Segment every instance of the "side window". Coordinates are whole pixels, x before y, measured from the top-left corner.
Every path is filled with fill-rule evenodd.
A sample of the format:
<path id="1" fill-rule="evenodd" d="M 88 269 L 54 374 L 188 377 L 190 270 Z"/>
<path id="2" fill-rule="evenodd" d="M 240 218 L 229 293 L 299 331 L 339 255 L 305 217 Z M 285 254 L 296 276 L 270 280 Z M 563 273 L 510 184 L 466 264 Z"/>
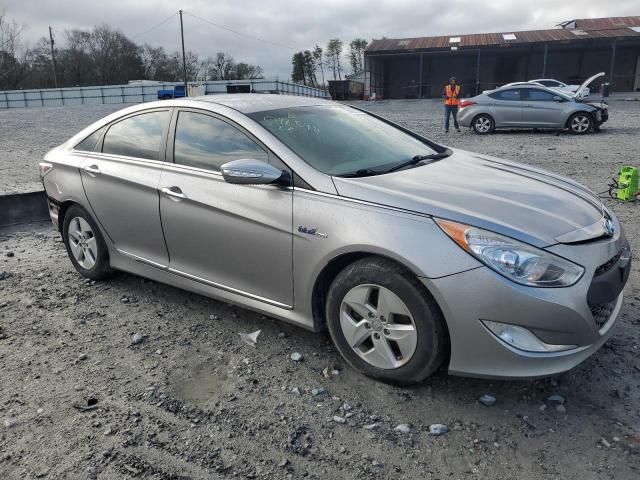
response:
<path id="1" fill-rule="evenodd" d="M 493 93 L 490 96 L 495 99 L 502 100 L 512 101 L 516 101 L 520 100 L 520 89 L 508 89 L 510 90 L 505 90 Z"/>
<path id="2" fill-rule="evenodd" d="M 538 82 L 545 86 L 550 87 L 557 87 L 561 85 L 557 82 L 546 80 L 547 81 Z"/>
<path id="3" fill-rule="evenodd" d="M 104 131 L 106 127 L 102 127 L 93 133 L 88 136 L 74 147 L 74 150 L 91 152 L 95 151 L 96 146 Z"/>
<path id="4" fill-rule="evenodd" d="M 550 92 L 538 89 L 527 89 L 527 94 L 528 100 L 533 101 L 553 101 L 554 95 Z"/>
<path id="5" fill-rule="evenodd" d="M 210 115 L 184 111 L 179 113 L 177 122 L 174 146 L 174 163 L 210 170 L 219 171 L 223 164 L 236 159 L 248 158 L 260 160 L 269 163 L 268 153 L 241 131 L 227 123 Z"/>
<path id="6" fill-rule="evenodd" d="M 170 111 L 160 111 L 140 114 L 123 120 L 112 125 L 107 132 L 104 139 L 102 153 L 114 154 L 152 160 L 159 160 L 159 154 L 163 132 L 170 118 Z"/>

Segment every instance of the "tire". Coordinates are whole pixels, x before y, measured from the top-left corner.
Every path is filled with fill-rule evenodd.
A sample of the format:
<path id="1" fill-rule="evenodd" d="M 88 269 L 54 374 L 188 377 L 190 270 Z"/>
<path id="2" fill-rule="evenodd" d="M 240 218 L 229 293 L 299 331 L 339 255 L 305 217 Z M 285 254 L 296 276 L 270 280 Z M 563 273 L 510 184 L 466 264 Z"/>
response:
<path id="1" fill-rule="evenodd" d="M 69 257 L 76 270 L 85 277 L 95 280 L 104 279 L 112 273 L 109 262 L 108 249 L 98 226 L 89 213 L 79 205 L 73 205 L 66 212 L 63 224 L 63 239 Z"/>
<path id="2" fill-rule="evenodd" d="M 345 360 L 355 369 L 368 376 L 385 381 L 405 384 L 419 382 L 431 375 L 441 366 L 448 354 L 449 349 L 448 334 L 443 316 L 434 299 L 413 274 L 393 261 L 377 257 L 366 257 L 348 266 L 336 276 L 329 289 L 326 304 L 326 317 L 329 332 L 337 349 Z"/>
<path id="3" fill-rule="evenodd" d="M 489 134 L 493 132 L 495 128 L 495 123 L 493 119 L 490 115 L 486 114 L 480 114 L 473 119 L 472 124 L 472 128 L 476 134 L 484 135 Z"/>
<path id="4" fill-rule="evenodd" d="M 587 133 L 594 128 L 594 121 L 592 116 L 587 112 L 576 112 L 571 116 L 567 122 L 567 126 L 571 134 L 582 135 Z"/>

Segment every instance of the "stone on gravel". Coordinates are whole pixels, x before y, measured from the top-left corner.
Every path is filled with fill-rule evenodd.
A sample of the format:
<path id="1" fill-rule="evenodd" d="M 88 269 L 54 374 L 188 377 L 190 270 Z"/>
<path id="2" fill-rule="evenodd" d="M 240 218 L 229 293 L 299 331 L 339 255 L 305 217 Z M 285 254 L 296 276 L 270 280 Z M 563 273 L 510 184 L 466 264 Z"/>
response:
<path id="1" fill-rule="evenodd" d="M 562 396 L 558 394 L 554 394 L 546 398 L 548 404 L 550 404 L 563 405 L 566 401 L 566 399 Z"/>
<path id="2" fill-rule="evenodd" d="M 611 447 L 610 441 L 609 443 L 605 438 L 601 438 L 600 442 L 604 447 L 609 448 Z"/>
<path id="3" fill-rule="evenodd" d="M 297 394 L 299 396 L 301 396 L 301 392 L 299 388 L 300 387 L 293 387 L 291 390 L 291 392 Z"/>
<path id="4" fill-rule="evenodd" d="M 429 426 L 429 434 L 433 436 L 439 436 L 445 434 L 449 432 L 449 428 L 446 425 L 442 424 L 433 424 Z"/>
<path id="5" fill-rule="evenodd" d="M 400 424 L 395 427 L 394 426 L 394 431 L 398 432 L 402 434 L 407 434 L 411 433 L 411 426 L 407 424 Z"/>
<path id="6" fill-rule="evenodd" d="M 257 344 L 257 339 L 261 331 L 262 330 L 258 330 L 249 334 L 245 333 L 239 333 L 240 338 L 242 342 L 250 346 L 255 347 Z"/>
<path id="7" fill-rule="evenodd" d="M 141 344 L 144 340 L 145 337 L 141 334 L 142 333 L 137 332 L 133 335 L 131 343 L 134 345 Z"/>
<path id="8" fill-rule="evenodd" d="M 333 422 L 341 424 L 345 424 L 346 423 L 346 419 L 337 415 L 334 415 L 333 418 Z"/>
<path id="9" fill-rule="evenodd" d="M 364 429 L 369 430 L 376 430 L 380 428 L 380 424 L 378 423 L 371 423 L 373 424 L 368 424 L 363 426 Z"/>
<path id="10" fill-rule="evenodd" d="M 87 359 L 87 355 L 85 353 L 81 353 L 78 357 L 78 360 L 82 361 Z"/>
<path id="11" fill-rule="evenodd" d="M 562 413 L 566 413 L 566 407 L 564 405 L 560 404 L 561 405 L 556 405 L 555 409 L 556 409 L 557 412 Z"/>
<path id="12" fill-rule="evenodd" d="M 293 352 L 290 356 L 291 360 L 292 360 L 295 362 L 301 362 L 303 359 L 303 355 L 298 352 Z"/>
<path id="13" fill-rule="evenodd" d="M 8 272 L 4 271 L 0 271 L 0 280 L 4 280 L 10 277 L 12 275 Z"/>
<path id="14" fill-rule="evenodd" d="M 315 388 L 311 390 L 311 393 L 314 398 L 315 397 L 322 395 L 326 392 L 324 388 Z"/>
<path id="15" fill-rule="evenodd" d="M 15 254 L 13 253 L 15 252 L 9 251 L 7 253 L 6 251 L 6 256 L 10 258 L 13 257 L 14 257 Z"/>
<path id="16" fill-rule="evenodd" d="M 493 406 L 496 402 L 496 397 L 493 396 L 488 394 L 484 394 L 478 399 L 480 403 L 486 406 Z"/>

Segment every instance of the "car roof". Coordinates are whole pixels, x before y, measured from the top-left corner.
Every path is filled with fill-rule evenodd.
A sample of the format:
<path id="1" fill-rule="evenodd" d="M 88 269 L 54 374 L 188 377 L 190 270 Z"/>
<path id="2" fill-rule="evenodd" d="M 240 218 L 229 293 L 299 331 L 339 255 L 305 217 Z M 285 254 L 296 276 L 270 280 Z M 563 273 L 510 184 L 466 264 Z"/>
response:
<path id="1" fill-rule="evenodd" d="M 187 98 L 189 101 L 213 103 L 225 106 L 233 109 L 245 114 L 263 111 L 287 108 L 323 105 L 333 104 L 331 100 L 313 97 L 307 97 L 291 95 L 240 93 L 242 94 L 217 94 Z"/>

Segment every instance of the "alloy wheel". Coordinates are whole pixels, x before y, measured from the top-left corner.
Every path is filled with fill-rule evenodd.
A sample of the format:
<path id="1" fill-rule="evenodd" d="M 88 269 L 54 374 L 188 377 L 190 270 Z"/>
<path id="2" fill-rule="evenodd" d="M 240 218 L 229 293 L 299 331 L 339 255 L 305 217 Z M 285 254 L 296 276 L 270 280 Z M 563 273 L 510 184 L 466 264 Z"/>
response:
<path id="1" fill-rule="evenodd" d="M 358 356 L 372 366 L 382 369 L 393 369 L 401 367 L 408 362 L 416 351 L 417 341 L 417 331 L 414 319 L 405 303 L 392 291 L 382 286 L 371 284 L 355 286 L 345 296 L 342 301 L 340 311 L 340 323 L 344 337 L 349 345 Z"/>
<path id="2" fill-rule="evenodd" d="M 579 115 L 572 118 L 571 126 L 572 130 L 578 133 L 584 133 L 589 129 L 590 125 L 590 120 L 587 116 L 583 115 Z"/>
<path id="3" fill-rule="evenodd" d="M 491 122 L 489 118 L 483 116 L 476 119 L 475 124 L 476 130 L 481 133 L 485 133 L 489 131 L 491 127 Z"/>
<path id="4" fill-rule="evenodd" d="M 87 270 L 91 270 L 96 264 L 98 257 L 98 249 L 95 235 L 89 223 L 83 217 L 75 217 L 69 222 L 68 233 L 68 240 L 71 251 L 75 259 L 81 267 Z"/>

